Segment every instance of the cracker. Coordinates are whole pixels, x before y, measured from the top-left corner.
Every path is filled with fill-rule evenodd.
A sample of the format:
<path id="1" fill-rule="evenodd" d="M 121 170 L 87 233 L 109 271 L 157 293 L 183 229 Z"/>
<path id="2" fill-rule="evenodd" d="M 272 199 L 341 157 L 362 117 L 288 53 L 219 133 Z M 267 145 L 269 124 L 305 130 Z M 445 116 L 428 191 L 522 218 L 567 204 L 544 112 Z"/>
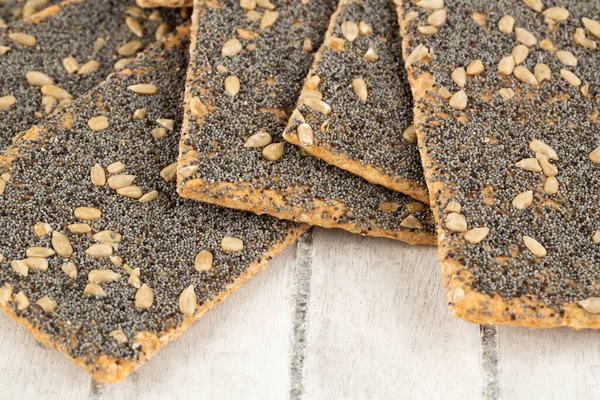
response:
<path id="1" fill-rule="evenodd" d="M 544 1 L 541 13 L 530 8 L 523 2 L 506 0 L 483 2 L 472 0 L 455 0 L 446 4 L 447 20 L 433 36 L 420 33 L 419 26 L 426 26 L 431 12 L 406 0 L 400 10 L 404 39 L 404 52 L 416 104 L 415 120 L 426 177 L 439 232 L 439 250 L 450 307 L 454 314 L 471 322 L 541 327 L 600 328 L 600 319 L 596 318 L 600 256 L 596 233 L 600 226 L 598 211 L 600 169 L 590 158 L 595 159 L 594 149 L 599 145 L 598 91 L 600 55 L 597 49 L 599 31 L 593 36 L 594 23 L 584 27 L 582 17 L 598 18 L 600 3 L 569 0 L 560 3 L 569 12 L 566 20 L 556 20 L 565 10 L 547 9 L 549 2 Z M 498 63 L 510 55 L 522 62 L 512 75 L 499 75 Z M 567 66 L 565 56 L 557 51 L 569 51 L 578 59 L 577 66 Z M 580 86 L 571 85 L 564 71 L 571 71 L 583 81 Z M 490 230 L 486 237 L 479 230 L 463 235 L 465 221 L 468 229 L 485 227 Z M 457 83 L 463 84 L 461 66 L 468 75 L 462 97 Z M 448 100 L 438 92 L 443 87 L 454 96 Z M 558 192 L 550 190 L 555 178 L 558 183 Z M 542 80 L 547 70 L 541 63 L 549 68 L 550 80 Z M 522 46 L 514 49 L 520 42 L 528 45 L 529 55 Z M 430 7 L 437 2 L 422 2 Z"/>
<path id="2" fill-rule="evenodd" d="M 401 41 L 395 9 L 390 7 L 389 1 L 353 2 L 342 0 L 331 20 L 325 42 L 319 50 L 307 79 L 319 79 L 319 85 L 304 88 L 296 107 L 312 128 L 314 136 L 313 142 L 301 143 L 296 132 L 299 122 L 290 120 L 283 138 L 296 145 L 300 145 L 309 153 L 329 163 L 358 175 L 371 182 L 409 195 L 420 201 L 428 203 L 429 199 L 415 137 L 408 140 L 403 138 L 403 132 L 413 125 L 412 97 L 401 53 Z M 310 95 L 317 90 L 332 110 L 331 114 L 324 115 L 311 109 L 303 104 L 303 98 Z M 366 102 L 359 98 L 354 89 L 355 80 L 360 80 L 366 84 Z M 340 51 L 335 47 L 336 39 L 344 39 L 344 48 Z M 328 130 L 319 129 L 325 121 L 329 121 Z M 374 53 L 378 58 L 372 59 Z"/>
<path id="3" fill-rule="evenodd" d="M 193 3 L 193 0 L 136 0 L 137 4 L 141 7 L 191 7 Z"/>
<path id="4" fill-rule="evenodd" d="M 352 174 L 312 157 L 304 157 L 299 148 L 284 141 L 281 136 L 313 59 L 313 54 L 302 50 L 303 43 L 308 37 L 317 49 L 326 29 L 328 19 L 335 7 L 332 0 L 303 4 L 297 0 L 280 3 L 273 12 L 279 12 L 279 17 L 271 29 L 260 29 L 259 22 L 249 21 L 245 12 L 235 0 L 219 1 L 218 9 L 214 4 L 196 3 L 193 17 L 192 52 L 186 88 L 186 108 L 180 151 L 180 175 L 179 192 L 182 196 L 216 204 L 330 228 L 339 228 L 366 235 L 390 237 L 412 243 L 434 243 L 433 225 L 429 209 L 407 196 L 367 182 Z M 264 147 L 249 148 L 244 146 L 248 138 L 263 129 L 285 150 L 278 161 L 267 161 L 263 156 Z M 233 57 L 222 57 L 222 47 L 236 37 L 246 47 Z M 224 89 L 225 79 L 236 76 L 240 82 L 240 91 L 233 97 Z M 197 110 L 196 100 L 201 101 L 208 112 L 199 119 L 191 110 Z M 422 229 L 403 228 L 408 224 Z M 238 49 L 225 47 L 233 53 Z M 407 205 L 414 212 L 411 217 Z"/>
<path id="5" fill-rule="evenodd" d="M 47 7 L 60 3 L 61 0 L 29 0 L 25 1 L 15 0 L 0 0 L 0 26 L 4 24 L 11 24 L 17 21 L 29 18 L 32 15 L 42 10 Z"/>
<path id="6" fill-rule="evenodd" d="M 125 23 L 127 16 L 132 18 L 130 9 L 135 4 L 133 0 L 124 1 L 116 0 L 70 0 L 63 3 L 49 7 L 34 16 L 31 22 L 22 22 L 7 28 L 0 28 L 0 46 L 6 46 L 11 49 L 0 57 L 0 62 L 3 68 L 0 77 L 0 97 L 13 96 L 15 102 L 6 110 L 0 110 L 0 148 L 5 148 L 15 140 L 34 124 L 40 123 L 53 113 L 60 101 L 50 104 L 47 112 L 40 86 L 31 85 L 26 78 L 27 72 L 34 71 L 43 73 L 52 79 L 54 85 L 65 90 L 75 99 L 104 80 L 115 69 L 115 65 L 120 59 L 135 57 L 136 53 L 129 56 L 118 55 L 119 48 L 126 43 L 136 40 L 146 45 L 156 40 L 156 32 L 163 23 L 173 27 L 183 22 L 177 10 L 160 10 L 162 20 L 139 19 L 144 31 L 143 37 L 139 39 Z M 94 60 L 99 63 L 97 70 L 88 74 L 69 73 L 63 63 L 63 59 L 73 56 L 80 67 Z M 35 37 L 36 45 L 29 47 L 18 43 L 7 36 L 13 33 L 23 33 Z M 137 11 L 149 16 L 150 10 L 142 10 L 136 7 Z M 87 64 L 88 72 L 92 71 L 93 64 Z"/>
<path id="7" fill-rule="evenodd" d="M 0 300 L 3 311 L 26 328 L 41 342 L 60 351 L 100 382 L 110 383 L 120 381 L 189 327 L 192 322 L 203 315 L 266 265 L 267 261 L 296 239 L 307 226 L 182 199 L 177 195 L 174 177 L 167 183 L 160 175 L 162 169 L 177 158 L 179 137 L 171 131 L 162 139 L 152 137 L 152 130 L 170 118 L 177 130 L 183 119 L 183 96 L 188 55 L 189 29 L 183 28 L 158 46 L 153 46 L 136 62 L 75 101 L 55 118 L 40 127 L 33 127 L 19 145 L 8 150 L 0 161 L 0 175 L 8 181 L 0 200 L 1 263 L 0 268 Z M 124 196 L 126 192 L 111 189 L 118 174 L 135 174 L 133 185 L 146 194 L 158 191 L 158 197 L 148 202 Z M 40 255 L 52 248 L 58 253 L 47 258 L 47 266 L 39 259 L 25 261 L 31 264 L 27 278 L 21 275 L 25 256 Z M 186 307 L 179 306 L 180 296 L 191 285 L 197 297 L 197 308 L 192 300 Z M 155 84 L 158 93 L 152 95 L 135 94 L 130 87 L 140 84 Z M 106 116 L 109 127 L 99 131 L 90 130 L 89 120 L 98 116 Z M 94 186 L 90 173 L 95 164 L 96 179 L 100 168 L 109 179 L 101 186 Z M 90 280 L 115 280 L 99 284 L 107 297 L 94 297 L 101 289 L 88 285 Z M 202 251 L 212 252 L 212 262 L 202 263 L 195 258 Z M 147 111 L 144 119 L 131 118 L 135 111 L 142 108 Z M 23 310 L 17 309 L 24 299 L 23 292 L 31 304 Z M 73 250 L 71 257 L 64 243 L 66 237 Z M 7 283 L 12 286 L 12 297 L 7 289 Z"/>

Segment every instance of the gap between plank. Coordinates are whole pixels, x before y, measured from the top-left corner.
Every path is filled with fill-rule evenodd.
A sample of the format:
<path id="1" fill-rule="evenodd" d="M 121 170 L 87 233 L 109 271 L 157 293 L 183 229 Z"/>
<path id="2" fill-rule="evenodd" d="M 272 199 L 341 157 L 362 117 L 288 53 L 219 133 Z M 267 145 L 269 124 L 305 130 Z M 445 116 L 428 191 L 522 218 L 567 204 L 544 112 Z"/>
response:
<path id="1" fill-rule="evenodd" d="M 290 396 L 291 400 L 301 400 L 304 396 L 304 374 L 306 350 L 306 343 L 311 283 L 312 266 L 313 258 L 313 230 L 312 228 L 298 239 L 296 253 L 296 260 L 294 264 L 292 273 L 293 277 L 293 300 L 294 306 L 293 317 L 290 376 L 291 385 Z"/>
<path id="2" fill-rule="evenodd" d="M 488 325 L 480 325 L 480 331 L 482 352 L 481 357 L 484 383 L 483 398 L 485 400 L 496 400 L 500 398 L 500 390 L 498 382 L 499 370 L 499 352 L 498 331 L 496 326 Z"/>

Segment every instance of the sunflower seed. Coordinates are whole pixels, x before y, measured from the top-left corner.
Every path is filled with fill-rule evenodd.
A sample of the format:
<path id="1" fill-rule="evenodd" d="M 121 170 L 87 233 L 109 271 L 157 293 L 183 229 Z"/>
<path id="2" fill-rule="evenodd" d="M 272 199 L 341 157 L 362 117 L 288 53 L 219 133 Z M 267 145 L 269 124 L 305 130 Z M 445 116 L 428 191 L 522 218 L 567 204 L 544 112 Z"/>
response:
<path id="1" fill-rule="evenodd" d="M 548 65 L 544 64 L 537 64 L 534 68 L 534 76 L 536 79 L 539 84 L 545 80 L 550 81 L 551 79 L 551 71 Z"/>
<path id="2" fill-rule="evenodd" d="M 104 170 L 100 164 L 96 163 L 90 170 L 90 173 L 91 181 L 94 186 L 104 186 L 106 183 L 106 175 Z"/>
<path id="3" fill-rule="evenodd" d="M 7 35 L 10 39 L 19 44 L 28 47 L 32 47 L 36 45 L 37 41 L 37 39 L 33 36 L 28 34 L 22 33 L 11 33 Z"/>
<path id="4" fill-rule="evenodd" d="M 302 46 L 302 50 L 306 52 L 311 52 L 313 51 L 313 47 L 312 42 L 310 38 L 305 38 L 305 39 Z"/>
<path id="5" fill-rule="evenodd" d="M 600 242 L 600 231 L 596 231 L 593 236 L 592 239 L 594 243 L 599 244 Z"/>
<path id="6" fill-rule="evenodd" d="M 30 85 L 35 86 L 41 87 L 45 85 L 49 85 L 53 84 L 53 80 L 47 75 L 44 73 L 37 71 L 28 71 L 25 75 L 26 79 Z"/>
<path id="7" fill-rule="evenodd" d="M 446 11 L 445 9 L 439 9 L 435 11 L 434 11 L 428 16 L 427 21 L 428 24 L 435 27 L 439 27 L 444 24 L 445 21 L 447 16 Z"/>
<path id="8" fill-rule="evenodd" d="M 411 202 L 406 204 L 406 208 L 409 213 L 417 213 L 423 211 L 424 207 L 424 206 L 422 203 L 418 202 Z"/>
<path id="9" fill-rule="evenodd" d="M 596 41 L 587 38 L 586 35 L 585 30 L 582 28 L 576 28 L 573 38 L 575 43 L 582 46 L 583 47 L 589 49 L 596 49 L 597 45 Z M 1 49 L 0 51 L 0 56 L 1 54 Z"/>
<path id="10" fill-rule="evenodd" d="M 10 51 L 11 49 L 10 47 L 6 46 L 0 45 L 0 56 L 4 55 Z"/>
<path id="11" fill-rule="evenodd" d="M 515 93 L 514 93 L 513 89 L 509 88 L 503 88 L 499 90 L 498 93 L 502 99 L 506 101 L 509 100 L 514 97 Z"/>
<path id="12" fill-rule="evenodd" d="M 515 66 L 515 62 L 513 56 L 511 55 L 512 56 L 507 56 L 501 59 L 499 63 L 498 64 L 498 70 L 500 74 L 505 75 L 509 75 L 513 73 Z"/>
<path id="13" fill-rule="evenodd" d="M 304 100 L 304 104 L 311 109 L 322 114 L 327 115 L 332 112 L 331 107 L 327 103 L 322 100 L 311 98 L 307 98 Z"/>
<path id="14" fill-rule="evenodd" d="M 490 231 L 490 229 L 486 227 L 481 227 L 479 228 L 474 228 L 469 230 L 464 233 L 464 237 L 467 242 L 471 244 L 477 244 L 483 241 L 488 235 Z"/>
<path id="15" fill-rule="evenodd" d="M 411 66 L 413 64 L 422 60 L 427 56 L 429 52 L 428 48 L 424 46 L 420 43 L 410 54 L 407 58 L 405 63 L 407 67 Z"/>
<path id="16" fill-rule="evenodd" d="M 22 290 L 21 292 L 14 296 L 14 300 L 17 310 L 22 311 L 26 309 L 30 306 L 30 302 L 28 298 Z"/>
<path id="17" fill-rule="evenodd" d="M 213 268 L 213 254 L 209 251 L 205 250 L 198 253 L 195 258 L 194 265 L 195 270 L 199 272 L 206 272 Z"/>
<path id="18" fill-rule="evenodd" d="M 155 40 L 158 41 L 162 40 L 165 36 L 172 32 L 173 28 L 167 23 L 161 23 L 157 28 L 155 32 Z"/>
<path id="19" fill-rule="evenodd" d="M 521 193 L 515 197 L 512 201 L 512 205 L 517 209 L 521 210 L 526 208 L 532 204 L 533 200 L 533 193 L 530 189 L 530 191 L 526 191 Z"/>
<path id="20" fill-rule="evenodd" d="M 146 116 L 146 108 L 142 108 L 140 109 L 136 109 L 133 114 L 133 119 L 136 120 L 144 120 Z"/>
<path id="21" fill-rule="evenodd" d="M 144 47 L 143 43 L 138 40 L 133 40 L 123 45 L 117 49 L 117 53 L 122 56 L 125 57 L 130 57 L 134 55 L 136 53 L 144 48 Z"/>
<path id="22" fill-rule="evenodd" d="M 452 72 L 451 77 L 454 83 L 461 88 L 464 88 L 465 84 L 466 84 L 467 76 L 465 69 L 461 67 L 457 68 Z"/>
<path id="23" fill-rule="evenodd" d="M 128 340 L 126 336 L 122 330 L 118 329 L 119 330 L 114 330 L 109 333 L 109 336 L 113 338 L 117 344 L 121 345 L 122 344 L 128 343 Z"/>
<path id="24" fill-rule="evenodd" d="M 57 231 L 53 231 L 51 243 L 53 248 L 60 257 L 67 258 L 71 257 L 73 253 L 73 249 L 69 240 L 67 236 Z"/>
<path id="25" fill-rule="evenodd" d="M 229 76 L 225 79 L 224 84 L 224 88 L 227 93 L 232 97 L 239 93 L 240 89 L 240 82 L 238 77 L 236 76 Z"/>
<path id="26" fill-rule="evenodd" d="M 549 195 L 552 195 L 557 193 L 559 188 L 559 184 L 557 179 L 555 178 L 557 177 L 548 177 L 545 182 L 544 185 L 544 192 Z"/>
<path id="27" fill-rule="evenodd" d="M 409 216 L 402 220 L 400 224 L 400 226 L 411 229 L 423 229 L 422 225 L 417 218 L 412 215 L 409 215 Z"/>
<path id="28" fill-rule="evenodd" d="M 131 186 L 127 186 L 117 189 L 116 191 L 119 195 L 130 198 L 134 199 L 138 199 L 142 197 L 142 189 L 139 187 L 135 185 L 129 185 Z"/>
<path id="29" fill-rule="evenodd" d="M 276 11 L 266 10 L 265 11 L 262 15 L 260 22 L 260 28 L 262 29 L 266 29 L 271 27 L 275 24 L 279 17 L 279 12 Z"/>
<path id="30" fill-rule="evenodd" d="M 353 80 L 352 85 L 354 92 L 359 98 L 362 102 L 366 102 L 368 97 L 368 91 L 366 83 L 363 79 L 359 78 L 357 78 Z"/>
<path id="31" fill-rule="evenodd" d="M 536 153 L 536 157 L 542 169 L 544 175 L 548 177 L 550 177 L 558 175 L 558 171 L 557 167 L 549 162 L 549 160 L 548 156 L 540 153 Z"/>
<path id="32" fill-rule="evenodd" d="M 35 304 L 39 306 L 45 313 L 49 313 L 53 312 L 56 308 L 57 304 L 56 301 L 47 296 L 45 296 L 37 300 Z"/>
<path id="33" fill-rule="evenodd" d="M 445 223 L 446 228 L 451 231 L 458 232 L 463 232 L 467 231 L 467 223 L 465 217 L 461 214 L 455 212 L 451 212 L 446 216 Z"/>
<path id="34" fill-rule="evenodd" d="M 51 232 L 52 230 L 51 226 L 47 223 L 42 222 L 38 222 L 34 225 L 33 229 L 35 233 L 38 237 L 42 237 Z"/>
<path id="35" fill-rule="evenodd" d="M 128 89 L 133 92 L 138 94 L 147 95 L 151 95 L 156 94 L 158 91 L 158 87 L 152 84 L 137 84 L 135 85 L 128 86 Z"/>
<path id="36" fill-rule="evenodd" d="M 13 95 L 7 95 L 5 96 L 0 97 L 0 111 L 5 111 L 9 109 L 10 107 L 16 103 L 16 99 Z"/>
<path id="37" fill-rule="evenodd" d="M 93 131 L 100 131 L 108 128 L 109 126 L 109 122 L 106 116 L 98 116 L 91 118 L 88 122 L 88 127 Z"/>
<path id="38" fill-rule="evenodd" d="M 485 69 L 485 68 L 481 60 L 474 60 L 467 66 L 466 73 L 469 75 L 480 75 Z"/>
<path id="39" fill-rule="evenodd" d="M 107 166 L 106 171 L 110 174 L 114 174 L 119 173 L 125 170 L 125 166 L 122 162 L 118 161 L 113 163 L 112 163 Z"/>
<path id="40" fill-rule="evenodd" d="M 583 95 L 587 97 L 589 94 L 589 84 L 588 84 L 581 86 L 580 90 Z"/>
<path id="41" fill-rule="evenodd" d="M 258 132 L 247 139 L 243 147 L 249 148 L 253 148 L 264 147 L 272 142 L 272 136 L 267 132 L 263 130 Z"/>
<path id="42" fill-rule="evenodd" d="M 99 258 L 108 257 L 113 254 L 113 247 L 110 245 L 102 243 L 98 244 L 95 244 L 91 246 L 87 249 L 85 250 L 85 254 L 89 255 L 95 258 Z"/>
<path id="43" fill-rule="evenodd" d="M 53 249 L 44 247 L 29 247 L 26 251 L 26 257 L 45 258 L 50 257 L 56 254 L 56 253 Z"/>
<path id="44" fill-rule="evenodd" d="M 172 182 L 176 180 L 177 176 L 177 162 L 173 162 L 175 163 L 170 164 L 165 167 L 160 171 L 160 175 L 163 180 L 167 182 Z"/>
<path id="45" fill-rule="evenodd" d="M 570 14 L 568 10 L 566 8 L 560 7 L 552 7 L 545 10 L 544 10 L 542 14 L 546 17 L 551 19 L 555 21 L 565 21 L 569 18 Z"/>
<path id="46" fill-rule="evenodd" d="M 500 32 L 507 34 L 509 34 L 513 32 L 515 21 L 513 17 L 509 15 L 506 15 L 502 17 L 498 23 L 498 28 Z"/>
<path id="47" fill-rule="evenodd" d="M 527 249 L 533 254 L 537 257 L 544 257 L 548 254 L 546 250 L 538 241 L 533 238 L 529 236 L 523 235 L 523 241 Z"/>
<path id="48" fill-rule="evenodd" d="M 598 39 L 600 39 L 600 22 L 587 18 L 583 17 L 581 20 L 586 29 L 588 29 L 592 35 L 596 37 Z"/>
<path id="49" fill-rule="evenodd" d="M 152 289 L 146 284 L 142 284 L 140 288 L 137 291 L 135 295 L 135 307 L 141 309 L 146 309 L 150 308 L 153 303 L 154 299 L 154 294 Z"/>
<path id="50" fill-rule="evenodd" d="M 578 87 L 581 85 L 581 80 L 572 72 L 565 69 L 561 69 L 560 72 L 561 77 L 563 77 L 567 82 L 573 86 Z"/>
<path id="51" fill-rule="evenodd" d="M 554 149 L 553 148 L 542 141 L 537 139 L 533 139 L 529 144 L 529 148 L 534 152 L 543 154 L 547 156 L 551 159 L 558 160 L 558 156 Z"/>
<path id="52" fill-rule="evenodd" d="M 64 263 L 61 267 L 61 269 L 69 278 L 74 279 L 77 277 L 77 269 L 75 264 L 74 263 L 69 261 L 69 262 Z"/>
<path id="53" fill-rule="evenodd" d="M 111 283 L 121 278 L 122 275 L 111 270 L 105 270 L 93 269 L 88 274 L 88 281 L 94 283 Z"/>
<path id="54" fill-rule="evenodd" d="M 122 235 L 117 232 L 109 230 L 103 230 L 93 235 L 92 238 L 97 241 L 106 244 L 116 243 L 120 243 L 122 239 Z"/>
<path id="55" fill-rule="evenodd" d="M 54 85 L 49 84 L 41 87 L 41 93 L 44 95 L 53 97 L 59 100 L 71 99 L 72 97 L 67 91 L 61 88 Z"/>
<path id="56" fill-rule="evenodd" d="M 378 59 L 379 57 L 375 50 L 373 48 L 369 47 L 367 51 L 365 53 L 363 57 L 365 60 L 370 61 L 374 61 Z"/>
<path id="57" fill-rule="evenodd" d="M 359 27 L 357 23 L 352 21 L 346 21 L 342 23 L 341 27 L 342 35 L 351 43 L 355 41 L 359 34 Z"/>
<path id="58" fill-rule="evenodd" d="M 132 184 L 136 177 L 137 176 L 133 175 L 120 174 L 118 175 L 114 175 L 108 178 L 108 183 L 109 187 L 113 190 L 116 190 L 124 187 L 129 186 Z"/>
<path id="59" fill-rule="evenodd" d="M 181 313 L 187 316 L 192 316 L 196 310 L 197 297 L 194 290 L 194 285 L 190 285 L 180 294 L 178 302 L 179 310 Z"/>
<path id="60" fill-rule="evenodd" d="M 56 105 L 58 101 L 54 98 L 50 96 L 43 96 L 42 101 L 42 106 L 44 107 L 44 111 L 47 115 L 50 114 Z"/>
<path id="61" fill-rule="evenodd" d="M 453 288 L 448 291 L 446 295 L 447 301 L 452 304 L 454 303 L 458 303 L 463 301 L 465 297 L 465 292 L 463 288 L 457 287 L 458 288 Z"/>
<path id="62" fill-rule="evenodd" d="M 272 143 L 264 147 L 264 148 L 262 152 L 263 157 L 267 160 L 270 161 L 276 161 L 280 159 L 283 155 L 284 153 L 284 143 Z"/>
<path id="63" fill-rule="evenodd" d="M 515 167 L 520 168 L 527 171 L 537 172 L 541 172 L 542 170 L 537 159 L 535 158 L 526 158 L 519 161 L 515 164 Z"/>
<path id="64" fill-rule="evenodd" d="M 126 26 L 128 27 L 133 34 L 140 38 L 144 37 L 144 32 L 143 27 L 140 21 L 137 19 L 133 17 L 127 17 L 125 21 Z"/>
<path id="65" fill-rule="evenodd" d="M 370 25 L 364 21 L 360 21 L 359 26 L 359 34 L 362 36 L 368 36 L 372 34 L 373 32 L 371 25 Z"/>
<path id="66" fill-rule="evenodd" d="M 516 67 L 515 68 L 513 72 L 513 73 L 516 79 L 522 82 L 532 85 L 537 85 L 537 81 L 533 73 L 530 71 L 525 67 L 521 65 L 520 65 Z"/>
<path id="67" fill-rule="evenodd" d="M 221 51 L 221 55 L 224 57 L 233 57 L 235 56 L 241 51 L 243 46 L 239 40 L 234 38 L 224 43 L 224 44 Z"/>
<path id="68" fill-rule="evenodd" d="M 5 283 L 0 289 L 0 305 L 4 306 L 8 304 L 8 302 L 12 300 L 13 294 L 13 289 L 11 285 L 7 283 Z"/>
<path id="69" fill-rule="evenodd" d="M 99 70 L 100 66 L 99 62 L 95 60 L 90 60 L 79 68 L 78 72 L 78 75 L 89 75 Z"/>
<path id="70" fill-rule="evenodd" d="M 310 125 L 305 123 L 303 123 L 298 126 L 297 131 L 299 141 L 301 146 L 305 147 L 312 146 L 314 141 L 314 136 L 313 131 Z"/>
<path id="71" fill-rule="evenodd" d="M 158 10 L 154 10 L 148 17 L 149 20 L 152 21 L 162 21 L 162 16 L 160 11 Z"/>
<path id="72" fill-rule="evenodd" d="M 74 216 L 79 219 L 89 221 L 93 221 L 97 220 L 101 218 L 101 212 L 99 209 L 95 208 L 82 206 L 83 207 L 79 207 L 75 208 L 74 212 Z"/>
<path id="73" fill-rule="evenodd" d="M 531 33 L 525 29 L 516 27 L 518 28 L 514 28 L 516 37 L 519 42 L 528 47 L 531 47 L 537 44 L 537 40 L 535 36 Z"/>
<path id="74" fill-rule="evenodd" d="M 416 130 L 413 124 L 403 131 L 403 139 L 410 143 L 417 143 L 417 137 Z"/>
<path id="75" fill-rule="evenodd" d="M 255 9 L 257 5 L 255 0 L 240 0 L 240 7 L 245 10 L 248 11 L 254 10 Z"/>
<path id="76" fill-rule="evenodd" d="M 449 105 L 456 110 L 464 110 L 466 107 L 468 100 L 468 98 L 464 90 L 459 90 L 459 91 L 453 94 L 449 101 Z"/>
<path id="77" fill-rule="evenodd" d="M 187 178 L 194 175 L 199 169 L 199 167 L 194 165 L 189 165 L 191 166 L 187 166 L 180 168 L 178 172 L 181 177 L 186 178 Z"/>
<path id="78" fill-rule="evenodd" d="M 90 233 L 92 229 L 90 225 L 83 223 L 79 223 L 75 224 L 71 224 L 67 226 L 67 231 L 68 229 L 69 233 L 76 234 L 85 234 Z"/>
<path id="79" fill-rule="evenodd" d="M 577 65 L 577 59 L 572 52 L 568 51 L 561 50 L 556 52 L 556 55 L 559 61 L 563 64 L 567 66 L 576 67 Z"/>
<path id="80" fill-rule="evenodd" d="M 537 12 L 541 12 L 543 8 L 543 5 L 542 0 L 523 0 L 523 3 L 528 7 Z"/>
<path id="81" fill-rule="evenodd" d="M 435 10 L 444 8 L 444 0 L 420 0 L 415 4 L 419 7 L 424 8 L 428 10 Z"/>
<path id="82" fill-rule="evenodd" d="M 29 268 L 27 264 L 26 264 L 24 260 L 14 260 L 10 262 L 11 267 L 13 271 L 22 277 L 26 277 L 28 276 Z"/>
<path id="83" fill-rule="evenodd" d="M 428 25 L 426 26 L 420 26 L 417 28 L 419 32 L 420 33 L 424 35 L 432 35 L 436 34 L 438 30 L 437 28 L 433 26 Z"/>
<path id="84" fill-rule="evenodd" d="M 158 191 L 154 190 L 153 190 L 149 192 L 140 197 L 138 201 L 141 202 L 149 202 L 154 200 L 158 197 L 159 193 Z"/>
<path id="85" fill-rule="evenodd" d="M 105 47 L 107 43 L 106 39 L 102 37 L 97 37 L 93 45 L 93 50 L 92 55 L 96 55 L 98 53 Z"/>
<path id="86" fill-rule="evenodd" d="M 600 297 L 590 297 L 586 299 L 579 301 L 578 302 L 579 305 L 584 308 L 584 310 L 592 314 L 595 314 L 600 313 Z"/>
<path id="87" fill-rule="evenodd" d="M 221 248 L 225 251 L 235 252 L 239 252 L 243 250 L 244 246 L 243 241 L 240 239 L 234 237 L 226 236 L 222 239 L 221 244 Z"/>
<path id="88" fill-rule="evenodd" d="M 147 17 L 144 11 L 140 8 L 135 6 L 127 5 L 125 9 L 126 14 L 139 19 L 146 19 Z"/>
<path id="89" fill-rule="evenodd" d="M 128 65 L 135 61 L 135 58 L 123 58 L 114 63 L 114 67 L 115 71 L 119 71 L 123 69 Z"/>
<path id="90" fill-rule="evenodd" d="M 262 15 L 261 13 L 255 10 L 250 10 L 252 11 L 248 11 L 247 16 L 248 20 L 253 22 L 257 22 L 261 20 Z"/>
<path id="91" fill-rule="evenodd" d="M 106 297 L 107 293 L 103 290 L 101 286 L 95 283 L 91 282 L 85 286 L 84 291 L 84 295 L 95 297 Z"/>

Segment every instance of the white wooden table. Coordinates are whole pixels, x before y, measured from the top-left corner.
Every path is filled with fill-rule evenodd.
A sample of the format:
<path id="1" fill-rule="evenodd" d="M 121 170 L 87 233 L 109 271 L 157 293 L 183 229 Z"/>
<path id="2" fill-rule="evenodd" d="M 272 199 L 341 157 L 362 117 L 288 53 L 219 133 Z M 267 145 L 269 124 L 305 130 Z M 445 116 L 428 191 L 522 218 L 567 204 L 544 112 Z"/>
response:
<path id="1" fill-rule="evenodd" d="M 262 272 L 122 383 L 110 386 L 98 385 L 59 353 L 45 348 L 5 316 L 0 317 L 0 399 L 161 399 L 410 399 L 433 398 L 464 399 L 557 399 L 590 397 L 600 392 L 600 348 L 596 332 L 559 330 L 537 331 L 504 327 L 482 327 L 466 323 L 452 316 L 447 309 L 435 249 L 411 246 L 385 239 L 364 238 L 335 230 L 315 229 L 278 257 Z"/>

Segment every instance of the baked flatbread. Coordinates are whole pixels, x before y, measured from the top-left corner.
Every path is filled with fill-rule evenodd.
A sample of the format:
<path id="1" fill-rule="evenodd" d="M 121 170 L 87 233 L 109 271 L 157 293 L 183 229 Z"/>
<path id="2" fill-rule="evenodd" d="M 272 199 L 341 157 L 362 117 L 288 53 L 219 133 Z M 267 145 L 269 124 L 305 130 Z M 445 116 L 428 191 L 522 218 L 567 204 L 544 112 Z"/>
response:
<path id="1" fill-rule="evenodd" d="M 193 0 L 137 0 L 137 4 L 141 7 L 191 7 L 193 3 Z"/>
<path id="2" fill-rule="evenodd" d="M 186 88 L 186 111 L 181 139 L 179 166 L 179 192 L 183 197 L 330 228 L 340 228 L 363 235 L 382 236 L 414 243 L 434 244 L 433 224 L 427 207 L 407 196 L 367 182 L 352 174 L 312 157 L 303 155 L 298 147 L 285 142 L 281 136 L 295 104 L 305 76 L 313 60 L 313 54 L 304 44 L 309 41 L 318 49 L 335 6 L 332 0 L 306 3 L 290 0 L 278 3 L 273 10 L 257 7 L 252 10 L 243 10 L 237 0 L 222 0 L 217 3 L 198 1 L 194 7 L 191 57 Z"/>
<path id="3" fill-rule="evenodd" d="M 146 51 L 143 57 L 75 101 L 52 120 L 31 129 L 17 147 L 10 148 L 0 160 L 3 193 L 0 197 L 0 254 L 0 306 L 5 313 L 24 326 L 41 342 L 60 351 L 100 382 L 109 383 L 120 381 L 164 346 L 184 332 L 194 320 L 203 315 L 266 265 L 269 260 L 294 240 L 307 227 L 274 218 L 231 210 L 180 198 L 176 193 L 175 166 L 179 137 L 169 129 L 179 129 L 182 120 L 185 73 L 188 60 L 188 29 L 184 28 Z"/>
<path id="4" fill-rule="evenodd" d="M 132 61 L 144 46 L 155 41 L 183 21 L 177 10 L 168 9 L 151 11 L 138 8 L 133 0 L 70 0 L 49 7 L 32 16 L 30 21 L 16 23 L 6 28 L 0 28 L 0 62 L 2 66 L 0 77 L 0 98 L 4 99 L 0 109 L 0 148 L 5 148 L 18 138 L 34 124 L 39 124 L 73 99 L 89 90 L 104 80 L 110 73 Z"/>
<path id="5" fill-rule="evenodd" d="M 298 103 L 297 108 L 312 129 L 313 140 L 300 142 L 297 132 L 300 122 L 292 119 L 285 130 L 284 138 L 291 143 L 302 146 L 305 151 L 331 164 L 356 174 L 369 181 L 409 195 L 423 203 L 429 200 L 413 126 L 412 96 L 400 51 L 401 42 L 395 8 L 386 0 L 355 2 L 342 0 L 332 18 L 324 43 L 319 50 Z M 332 113 L 325 115 L 304 105 L 304 99 L 318 94 L 331 107 Z M 327 124 L 327 129 L 322 129 L 323 124 Z"/>
<path id="6" fill-rule="evenodd" d="M 428 22 L 444 2 L 423 0 L 418 3 L 404 1 L 399 11 L 404 37 L 404 54 L 415 99 L 415 120 L 424 167 L 439 234 L 439 251 L 449 303 L 454 314 L 471 322 L 541 327 L 600 328 L 598 288 L 600 258 L 598 204 L 600 126 L 598 122 L 600 54 L 598 50 L 600 3 L 574 1 L 495 1 L 453 0 L 445 5 L 446 20 L 433 33 Z"/>

